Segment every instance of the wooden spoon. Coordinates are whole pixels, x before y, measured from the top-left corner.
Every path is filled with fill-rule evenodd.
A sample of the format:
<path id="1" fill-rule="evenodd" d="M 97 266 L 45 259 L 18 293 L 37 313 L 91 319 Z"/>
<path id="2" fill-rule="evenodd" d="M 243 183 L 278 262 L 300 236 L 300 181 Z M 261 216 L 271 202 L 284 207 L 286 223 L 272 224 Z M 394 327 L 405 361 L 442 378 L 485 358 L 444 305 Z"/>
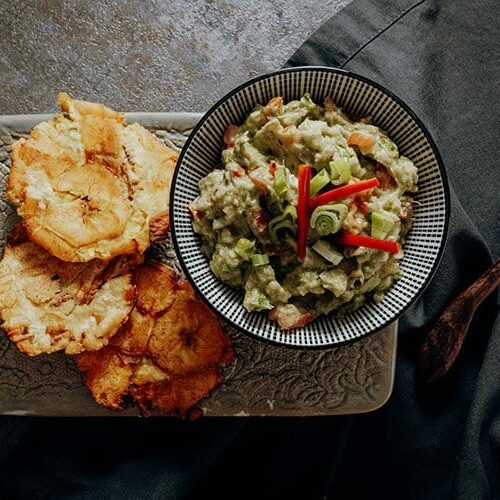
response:
<path id="1" fill-rule="evenodd" d="M 459 353 L 473 316 L 478 306 L 500 285 L 500 260 L 498 260 L 473 283 L 446 307 L 435 325 L 428 330 L 420 347 L 420 373 L 425 382 L 433 382 L 444 376 L 452 366 Z"/>

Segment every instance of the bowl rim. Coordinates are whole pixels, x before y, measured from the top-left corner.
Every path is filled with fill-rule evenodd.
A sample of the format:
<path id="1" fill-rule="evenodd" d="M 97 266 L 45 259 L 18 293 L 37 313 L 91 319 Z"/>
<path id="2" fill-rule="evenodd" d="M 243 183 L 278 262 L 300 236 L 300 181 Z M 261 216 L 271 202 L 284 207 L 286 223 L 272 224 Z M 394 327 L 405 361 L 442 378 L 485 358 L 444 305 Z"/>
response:
<path id="1" fill-rule="evenodd" d="M 215 110 L 234 95 L 245 88 L 265 79 L 278 75 L 313 70 L 345 75 L 368 84 L 379 90 L 394 100 L 411 118 L 418 126 L 432 149 L 442 179 L 445 202 L 444 227 L 442 240 L 434 262 L 427 278 L 410 301 L 393 316 L 376 329 L 372 328 L 361 335 L 354 338 L 328 344 L 316 345 L 302 345 L 288 344 L 266 338 L 251 332 L 229 318 L 215 307 L 201 291 L 185 265 L 177 238 L 174 221 L 174 193 L 180 169 L 176 167 L 171 183 L 169 209 L 171 238 L 178 261 L 187 279 L 199 297 L 221 318 L 237 330 L 256 339 L 273 345 L 291 349 L 308 350 L 316 350 L 337 348 L 364 339 L 373 334 L 382 330 L 390 324 L 399 320 L 404 313 L 419 299 L 434 277 L 438 267 L 442 260 L 449 233 L 449 223 L 451 212 L 450 187 L 448 178 L 441 155 L 432 136 L 426 126 L 408 104 L 381 84 L 354 72 L 340 68 L 316 65 L 291 67 L 260 74 L 242 83 L 217 100 L 203 115 L 189 135 L 178 157 L 177 165 L 180 166 L 195 136 Z M 290 334 L 301 329 L 291 329 Z"/>

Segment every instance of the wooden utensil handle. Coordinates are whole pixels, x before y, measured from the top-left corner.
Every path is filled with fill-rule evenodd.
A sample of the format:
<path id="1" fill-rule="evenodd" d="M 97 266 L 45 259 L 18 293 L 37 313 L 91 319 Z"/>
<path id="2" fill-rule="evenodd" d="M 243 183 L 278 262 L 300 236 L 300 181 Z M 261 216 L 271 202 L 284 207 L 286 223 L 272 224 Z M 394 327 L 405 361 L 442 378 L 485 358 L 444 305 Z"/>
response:
<path id="1" fill-rule="evenodd" d="M 446 374 L 453 364 L 460 351 L 468 329 L 477 308 L 500 284 L 500 259 L 491 266 L 472 284 L 458 296 L 446 307 L 437 321 L 427 332 L 420 347 L 420 369 L 422 378 L 427 382 L 432 382 L 439 379 Z"/>
<path id="2" fill-rule="evenodd" d="M 475 310 L 500 284 L 500 258 L 494 265 L 489 268 L 471 285 L 454 300 L 457 301 L 462 301 L 467 299 L 471 300 Z"/>

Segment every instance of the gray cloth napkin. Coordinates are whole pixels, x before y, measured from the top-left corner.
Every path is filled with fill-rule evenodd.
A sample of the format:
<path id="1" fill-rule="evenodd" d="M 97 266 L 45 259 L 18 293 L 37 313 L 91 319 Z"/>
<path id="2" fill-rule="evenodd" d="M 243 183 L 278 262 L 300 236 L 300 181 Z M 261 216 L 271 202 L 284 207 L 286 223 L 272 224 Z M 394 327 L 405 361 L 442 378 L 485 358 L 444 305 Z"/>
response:
<path id="1" fill-rule="evenodd" d="M 335 491 L 340 494 L 375 494 L 398 498 L 487 498 L 500 497 L 500 335 L 497 293 L 481 307 L 472 325 L 461 358 L 446 380 L 432 387 L 422 387 L 416 376 L 416 357 L 421 334 L 447 303 L 498 258 L 500 243 L 500 167 L 498 163 L 500 115 L 500 16 L 496 12 L 499 4 L 493 0 L 419 1 L 377 2 L 362 0 L 353 3 L 319 29 L 291 59 L 290 65 L 319 65 L 336 66 L 362 74 L 386 86 L 407 102 L 428 127 L 440 150 L 451 182 L 452 208 L 449 238 L 443 260 L 433 281 L 422 298 L 404 316 L 400 324 L 400 346 L 394 394 L 386 408 L 371 416 L 356 418 L 352 431 L 352 446 L 347 447 Z M 361 482 L 354 481 L 361 468 L 365 471 Z M 363 443 L 370 443 L 369 450 L 361 453 Z"/>

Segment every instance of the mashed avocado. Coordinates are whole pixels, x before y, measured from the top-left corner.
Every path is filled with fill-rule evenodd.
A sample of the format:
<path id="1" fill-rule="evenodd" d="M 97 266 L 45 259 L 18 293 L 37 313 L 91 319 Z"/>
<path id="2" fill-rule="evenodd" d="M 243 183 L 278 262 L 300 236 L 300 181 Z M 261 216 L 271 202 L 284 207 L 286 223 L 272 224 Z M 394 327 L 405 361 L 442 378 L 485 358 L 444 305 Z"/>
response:
<path id="1" fill-rule="evenodd" d="M 336 311 L 340 313 L 356 309 L 368 298 L 378 302 L 382 300 L 383 294 L 400 275 L 399 262 L 403 255 L 402 250 L 395 254 L 363 247 L 341 246 L 334 235 L 341 231 L 402 243 L 411 223 L 412 193 L 417 190 L 417 169 L 409 159 L 400 155 L 397 147 L 383 131 L 366 120 L 353 121 L 328 98 L 321 107 L 306 94 L 299 100 L 284 104 L 281 98 L 274 98 L 265 106 L 258 105 L 239 128 L 232 124 L 225 133 L 221 168 L 216 169 L 199 182 L 200 193 L 190 206 L 194 230 L 201 235 L 205 252 L 210 260 L 210 267 L 217 277 L 227 284 L 244 290 L 244 307 L 249 311 L 269 310 L 283 329 L 300 326 L 320 315 Z M 311 187 L 316 196 L 339 186 L 377 177 L 379 185 L 373 189 L 344 198 L 322 208 L 333 223 L 329 225 L 317 217 L 309 229 L 305 259 L 299 260 L 296 256 L 298 182 L 297 169 L 300 164 L 310 164 L 313 168 Z"/>

